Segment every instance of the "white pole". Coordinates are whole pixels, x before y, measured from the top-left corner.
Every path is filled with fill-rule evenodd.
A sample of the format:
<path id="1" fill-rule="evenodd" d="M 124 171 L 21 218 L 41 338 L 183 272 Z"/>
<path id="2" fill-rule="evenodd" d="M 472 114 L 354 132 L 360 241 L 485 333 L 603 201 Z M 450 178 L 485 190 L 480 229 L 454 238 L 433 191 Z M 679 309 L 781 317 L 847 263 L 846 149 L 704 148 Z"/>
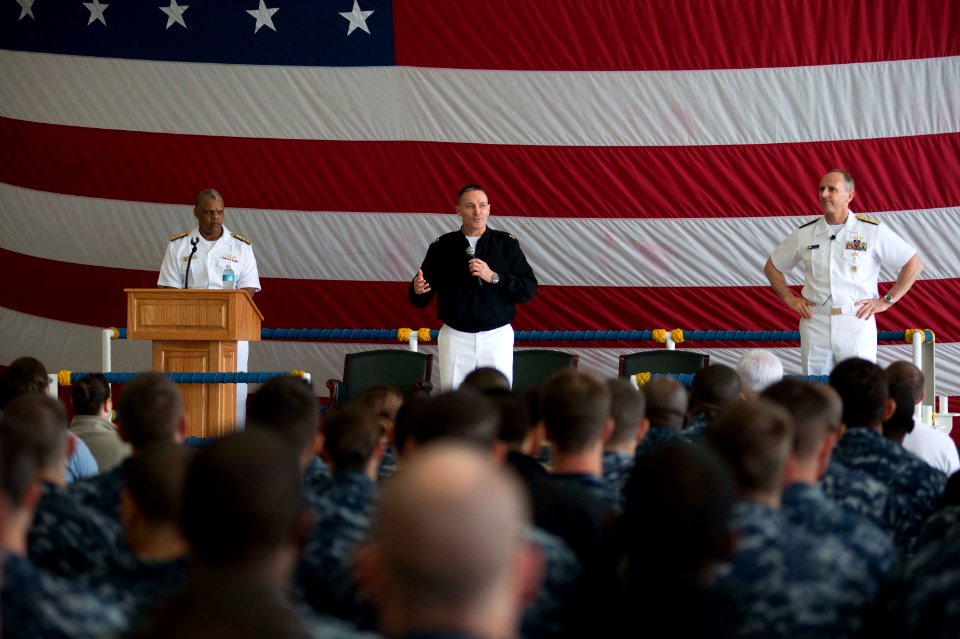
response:
<path id="1" fill-rule="evenodd" d="M 102 330 L 101 338 L 102 372 L 107 373 L 112 372 L 111 344 L 113 332 L 107 329 Z"/>
<path id="2" fill-rule="evenodd" d="M 914 332 L 912 336 L 913 358 L 913 362 L 916 367 L 922 369 L 922 347 L 925 337 L 925 332 L 917 330 L 919 331 Z"/>
<path id="3" fill-rule="evenodd" d="M 57 374 L 48 374 L 47 395 L 57 400 L 59 394 L 58 391 L 58 381 L 59 379 Z"/>
<path id="4" fill-rule="evenodd" d="M 418 333 L 412 330 L 408 341 L 409 345 L 409 350 L 413 352 L 418 352 Z"/>
<path id="5" fill-rule="evenodd" d="M 303 374 L 303 378 L 308 385 L 312 385 L 312 377 L 310 373 L 304 372 Z"/>
<path id="6" fill-rule="evenodd" d="M 925 335 L 924 331 L 915 331 L 912 336 L 913 363 L 918 369 L 922 370 L 922 348 Z M 923 411 L 923 403 L 915 405 L 914 420 L 922 424 L 924 419 Z M 926 423 L 930 423 L 929 418 Z"/>
<path id="7" fill-rule="evenodd" d="M 665 337 L 665 345 L 667 350 L 675 350 L 675 343 L 672 337 L 671 333 L 668 332 Z"/>

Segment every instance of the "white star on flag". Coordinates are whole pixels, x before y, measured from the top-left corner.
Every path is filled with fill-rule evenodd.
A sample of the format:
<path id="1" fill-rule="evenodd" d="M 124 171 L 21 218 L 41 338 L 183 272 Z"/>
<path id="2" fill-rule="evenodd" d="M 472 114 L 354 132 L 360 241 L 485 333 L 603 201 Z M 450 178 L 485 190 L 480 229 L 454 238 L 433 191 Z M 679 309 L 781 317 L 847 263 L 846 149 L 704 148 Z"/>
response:
<path id="1" fill-rule="evenodd" d="M 179 24 L 185 28 L 188 28 L 183 18 L 183 13 L 190 7 L 186 6 L 178 6 L 176 0 L 171 0 L 170 6 L 166 7 L 159 7 L 160 10 L 165 13 L 168 17 L 166 25 L 166 29 L 169 29 L 175 23 Z"/>
<path id="2" fill-rule="evenodd" d="M 105 19 L 104 12 L 110 5 L 106 4 L 101 5 L 99 0 L 94 0 L 92 3 L 84 2 L 84 6 L 90 11 L 90 17 L 88 21 L 88 26 L 96 20 L 101 21 L 106 27 L 107 24 Z"/>
<path id="3" fill-rule="evenodd" d="M 352 34 L 355 29 L 359 28 L 368 33 L 371 33 L 366 23 L 366 19 L 375 12 L 373 10 L 365 11 L 361 11 L 357 0 L 354 0 L 352 11 L 339 13 L 344 19 L 348 20 L 349 24 L 347 35 Z"/>
<path id="4" fill-rule="evenodd" d="M 260 0 L 258 9 L 252 10 L 247 10 L 247 13 L 256 18 L 255 34 L 264 25 L 275 31 L 276 29 L 273 24 L 272 19 L 273 14 L 277 12 L 280 8 L 267 8 L 265 4 L 264 0 Z"/>
<path id="5" fill-rule="evenodd" d="M 17 0 L 19 5 L 21 6 L 21 12 L 18 21 L 23 19 L 27 14 L 32 19 L 36 20 L 36 19 L 32 12 L 32 6 L 35 0 Z"/>

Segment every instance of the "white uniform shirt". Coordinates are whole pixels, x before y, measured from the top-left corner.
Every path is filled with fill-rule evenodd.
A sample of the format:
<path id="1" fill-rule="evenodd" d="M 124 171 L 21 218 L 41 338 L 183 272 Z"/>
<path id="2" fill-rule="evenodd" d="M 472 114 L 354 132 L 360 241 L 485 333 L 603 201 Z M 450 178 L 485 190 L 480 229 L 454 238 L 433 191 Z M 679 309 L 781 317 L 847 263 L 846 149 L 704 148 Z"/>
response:
<path id="1" fill-rule="evenodd" d="M 224 225 L 221 237 L 213 242 L 204 240 L 196 228 L 184 235 L 171 240 L 164 257 L 157 284 L 174 288 L 184 288 L 184 279 L 188 259 L 191 253 L 193 240 L 197 239 L 197 250 L 193 257 L 190 271 L 188 288 L 209 289 L 223 289 L 222 275 L 228 264 L 235 273 L 236 289 L 251 288 L 260 291 L 260 284 L 256 260 L 251 243 L 232 233 Z"/>
<path id="2" fill-rule="evenodd" d="M 935 468 L 945 473 L 948 477 L 960 469 L 960 459 L 956 445 L 948 434 L 935 430 L 932 426 L 919 422 L 915 422 L 913 431 L 907 434 L 902 443 L 903 447 L 922 459 Z"/>
<path id="3" fill-rule="evenodd" d="M 798 228 L 774 250 L 771 256 L 772 265 L 785 274 L 802 261 L 804 269 L 804 284 L 801 295 L 815 304 L 833 307 L 851 306 L 860 300 L 878 298 L 878 282 L 881 265 L 899 272 L 917 250 L 891 231 L 888 226 L 861 216 L 856 216 L 851 212 L 842 228 L 833 236 L 823 216 Z"/>

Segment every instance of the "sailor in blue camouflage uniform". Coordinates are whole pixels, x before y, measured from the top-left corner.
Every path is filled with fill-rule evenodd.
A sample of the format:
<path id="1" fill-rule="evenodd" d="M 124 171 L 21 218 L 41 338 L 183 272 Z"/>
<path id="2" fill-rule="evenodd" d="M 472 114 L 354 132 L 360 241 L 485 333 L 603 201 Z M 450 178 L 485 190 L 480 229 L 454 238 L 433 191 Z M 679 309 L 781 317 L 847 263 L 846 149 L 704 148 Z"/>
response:
<path id="1" fill-rule="evenodd" d="M 118 544 L 119 530 L 112 527 L 95 512 L 82 506 L 68 494 L 66 486 L 65 465 L 70 451 L 65 410 L 59 402 L 44 395 L 22 395 L 6 405 L 4 412 L 7 423 L 5 428 L 29 433 L 30 438 L 24 447 L 36 459 L 37 473 L 42 489 L 27 540 L 28 556 L 37 566 L 61 576 L 72 577 L 91 572 L 103 566 Z"/>
<path id="2" fill-rule="evenodd" d="M 682 431 L 688 406 L 688 397 L 686 389 L 675 379 L 668 377 L 659 377 L 651 380 L 642 387 L 646 402 L 646 417 L 649 423 L 649 429 L 638 445 L 635 454 L 636 458 L 649 454 L 667 444 L 687 443 Z"/>
<path id="3" fill-rule="evenodd" d="M 866 630 L 864 636 L 897 639 L 908 637 L 912 639 L 954 639 L 960 635 L 960 536 L 960 530 L 954 528 L 951 534 L 938 542 L 922 547 L 909 562 L 902 575 L 890 589 L 880 606 L 880 610 Z"/>
<path id="4" fill-rule="evenodd" d="M 119 526 L 120 514 L 120 497 L 123 487 L 124 468 L 127 460 L 110 471 L 91 478 L 72 483 L 68 490 L 72 497 L 85 506 L 94 510 L 111 521 L 116 522 Z"/>
<path id="5" fill-rule="evenodd" d="M 55 574 L 67 577 L 75 577 L 103 570 L 109 559 L 122 545 L 119 527 L 113 524 L 100 514 L 80 504 L 68 494 L 67 489 L 49 482 L 44 482 L 42 496 L 28 538 L 29 557 L 36 565 Z"/>
<path id="6" fill-rule="evenodd" d="M 634 464 L 635 456 L 618 451 L 608 451 L 604 450 L 602 458 L 603 470 L 603 479 L 610 487 L 619 492 L 622 493 Z"/>
<path id="7" fill-rule="evenodd" d="M 330 486 L 318 496 L 307 495 L 315 518 L 315 525 L 302 554 L 297 574 L 297 585 L 306 601 L 317 611 L 362 623 L 368 613 L 361 601 L 358 587 L 351 570 L 352 554 L 368 533 L 379 496 L 379 489 L 374 479 L 386 444 L 376 415 L 366 405 L 340 406 L 328 415 L 325 424 L 325 450 L 333 472 Z"/>
<path id="8" fill-rule="evenodd" d="M 891 518 L 890 491 L 878 480 L 863 472 L 851 469 L 832 456 L 826 471 L 820 480 L 820 486 L 825 496 L 837 503 L 847 511 L 864 516 L 880 527 L 892 533 Z"/>
<path id="9" fill-rule="evenodd" d="M 319 456 L 313 455 L 309 460 L 304 470 L 304 478 L 303 483 L 305 494 L 311 499 L 318 498 L 332 486 L 333 482 L 328 465 Z"/>
<path id="10" fill-rule="evenodd" d="M 563 540 L 538 527 L 531 525 L 526 528 L 526 538 L 539 549 L 543 557 L 543 577 L 541 586 L 535 598 L 525 610 L 521 626 L 521 635 L 527 639 L 536 639 L 563 636 L 571 625 L 572 599 L 578 595 L 577 591 L 582 574 L 582 568 L 576 556 Z"/>
<path id="11" fill-rule="evenodd" d="M 681 434 L 687 442 L 698 446 L 701 443 L 705 429 L 716 413 L 708 410 L 708 412 L 701 412 L 691 416 Z"/>
<path id="12" fill-rule="evenodd" d="M 732 561 L 718 568 L 715 587 L 735 601 L 739 614 L 739 622 L 733 637 L 779 637 L 795 639 L 803 637 L 853 637 L 859 629 L 863 615 L 874 591 L 859 559 L 848 549 L 831 537 L 818 538 L 790 522 L 778 511 L 758 503 L 740 502 L 733 509 L 731 528 L 738 533 L 737 552 Z"/>
<path id="13" fill-rule="evenodd" d="M 740 377 L 734 368 L 720 364 L 711 364 L 697 372 L 691 385 L 689 400 L 689 415 L 683 433 L 690 443 L 700 445 L 705 430 L 712 418 L 723 408 L 741 397 L 742 387 Z"/>
<path id="14" fill-rule="evenodd" d="M 782 496 L 781 511 L 788 520 L 818 537 L 830 537 L 851 549 L 863 561 L 872 580 L 873 596 L 889 581 L 898 561 L 898 555 L 891 537 L 865 517 L 848 512 L 825 496 L 816 482 L 824 471 L 842 419 L 843 406 L 840 397 L 831 387 L 794 379 L 786 379 L 774 384 L 763 391 L 761 396 L 780 405 L 792 416 L 795 428 L 790 456 L 783 482 L 786 487 Z"/>
<path id="15" fill-rule="evenodd" d="M 19 421 L 12 420 L 9 414 L 0 417 L 0 489 L 3 513 L 0 517 L 0 545 L 4 554 L 0 590 L 0 603 L 4 637 L 16 639 L 65 639 L 112 636 L 124 631 L 127 621 L 121 610 L 99 594 L 77 585 L 70 580 L 43 571 L 27 559 L 28 534 L 41 490 L 37 477 L 46 471 L 39 469 L 45 462 L 37 447 L 38 440 L 55 439 L 65 442 L 65 414 L 62 423 L 55 419 L 22 419 L 37 415 L 26 408 L 56 409 L 59 405 L 55 400 L 38 395 L 37 399 L 27 400 L 30 406 L 22 405 L 12 411 L 15 415 L 19 412 Z M 58 457 L 65 459 L 65 450 Z"/>
<path id="16" fill-rule="evenodd" d="M 305 597 L 316 610 L 349 619 L 355 616 L 356 585 L 351 572 L 351 561 L 354 552 L 369 531 L 379 492 L 376 483 L 362 471 L 343 470 L 334 472 L 331 485 L 319 498 L 309 500 L 317 522 L 302 554 L 298 575 L 298 581 Z"/>
<path id="17" fill-rule="evenodd" d="M 689 440 L 685 437 L 682 432 L 666 428 L 655 428 L 651 427 L 644 439 L 638 445 L 635 457 L 638 458 L 645 455 L 648 455 L 664 446 L 672 444 L 689 444 Z"/>
<path id="18" fill-rule="evenodd" d="M 50 574 L 36 567 L 24 557 L 8 553 L 3 564 L 2 604 L 4 637 L 11 639 L 82 639 L 86 638 L 97 639 L 118 635 L 127 628 L 127 618 L 117 603 L 108 600 L 93 590 L 81 586 L 68 579 Z"/>
<path id="19" fill-rule="evenodd" d="M 960 522 L 960 505 L 949 505 L 940 508 L 929 517 L 922 528 L 918 546 L 924 548 L 933 543 L 938 543 L 951 536 L 960 536 L 960 528 L 957 527 Z"/>
<path id="20" fill-rule="evenodd" d="M 890 579 L 899 563 L 899 555 L 890 536 L 866 518 L 846 511 L 842 507 L 828 499 L 817 486 L 803 483 L 793 483 L 784 490 L 782 505 L 782 512 L 789 522 L 801 526 L 818 537 L 831 537 L 849 547 L 857 557 L 863 559 L 874 582 L 874 594 Z"/>
<path id="21" fill-rule="evenodd" d="M 946 479 L 943 474 L 907 451 L 900 445 L 884 438 L 882 434 L 882 422 L 894 412 L 895 404 L 889 400 L 888 380 L 882 368 L 868 361 L 854 358 L 840 362 L 830 375 L 830 384 L 837 390 L 844 402 L 843 415 L 846 430 L 833 452 L 837 459 L 852 468 L 868 473 L 890 489 L 892 505 L 898 515 L 894 522 L 896 543 L 907 557 L 916 550 L 920 531 L 926 519 L 934 510 L 944 490 Z"/>
<path id="22" fill-rule="evenodd" d="M 738 539 L 735 555 L 718 569 L 715 587 L 734 600 L 739 619 L 732 631 L 735 637 L 853 637 L 858 630 L 875 590 L 863 562 L 849 549 L 831 537 L 817 537 L 793 524 L 778 510 L 782 494 L 782 485 L 794 432 L 793 418 L 782 407 L 767 399 L 733 404 L 717 415 L 704 433 L 705 444 L 718 453 L 731 468 L 741 500 L 733 506 L 730 524 Z"/>
<path id="23" fill-rule="evenodd" d="M 624 379 L 607 380 L 607 385 L 611 391 L 610 416 L 613 420 L 613 430 L 603 445 L 602 472 L 604 480 L 621 496 L 620 509 L 623 505 L 623 491 L 633 466 L 638 443 L 644 439 L 650 427 L 649 421 L 646 417 L 646 401 L 644 393 L 633 387 Z"/>
<path id="24" fill-rule="evenodd" d="M 618 492 L 612 485 L 600 477 L 595 475 L 584 473 L 567 473 L 561 472 L 550 475 L 550 481 L 560 485 L 571 485 L 581 488 L 603 502 L 611 512 L 620 512 L 622 508 L 622 493 Z"/>

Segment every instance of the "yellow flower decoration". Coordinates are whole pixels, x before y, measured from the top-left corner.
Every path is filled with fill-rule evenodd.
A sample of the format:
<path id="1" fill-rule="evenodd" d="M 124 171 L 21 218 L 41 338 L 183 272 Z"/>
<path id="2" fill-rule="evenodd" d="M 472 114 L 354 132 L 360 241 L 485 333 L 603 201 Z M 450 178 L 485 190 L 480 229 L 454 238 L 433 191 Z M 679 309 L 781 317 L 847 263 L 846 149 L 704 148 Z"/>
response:
<path id="1" fill-rule="evenodd" d="M 112 332 L 111 340 L 118 340 L 120 337 L 120 333 L 118 328 L 114 327 L 109 327 L 111 328 L 106 329 Z"/>
<path id="2" fill-rule="evenodd" d="M 652 332 L 652 336 L 653 340 L 659 343 L 666 343 L 666 333 L 665 329 L 654 329 Z"/>
<path id="3" fill-rule="evenodd" d="M 671 332 L 672 339 L 675 344 L 679 344 L 684 342 L 684 335 L 682 329 L 673 329 Z"/>
<path id="4" fill-rule="evenodd" d="M 638 386 L 643 386 L 650 381 L 651 377 L 651 372 L 642 372 L 638 373 L 634 376 L 637 382 Z"/>
<path id="5" fill-rule="evenodd" d="M 301 370 L 296 370 L 296 369 L 290 371 L 290 375 L 298 377 L 303 378 L 305 374 L 305 371 Z"/>
<path id="6" fill-rule="evenodd" d="M 411 329 L 407 328 L 400 328 L 397 333 L 397 337 L 398 341 L 403 342 L 408 342 L 411 333 Z"/>
<path id="7" fill-rule="evenodd" d="M 419 341 L 423 341 L 425 342 L 430 341 L 431 337 L 431 333 L 429 328 L 420 328 L 418 331 L 418 337 Z"/>
<path id="8" fill-rule="evenodd" d="M 71 386 L 71 376 L 72 372 L 68 370 L 60 370 L 58 373 L 58 384 L 62 386 Z"/>

